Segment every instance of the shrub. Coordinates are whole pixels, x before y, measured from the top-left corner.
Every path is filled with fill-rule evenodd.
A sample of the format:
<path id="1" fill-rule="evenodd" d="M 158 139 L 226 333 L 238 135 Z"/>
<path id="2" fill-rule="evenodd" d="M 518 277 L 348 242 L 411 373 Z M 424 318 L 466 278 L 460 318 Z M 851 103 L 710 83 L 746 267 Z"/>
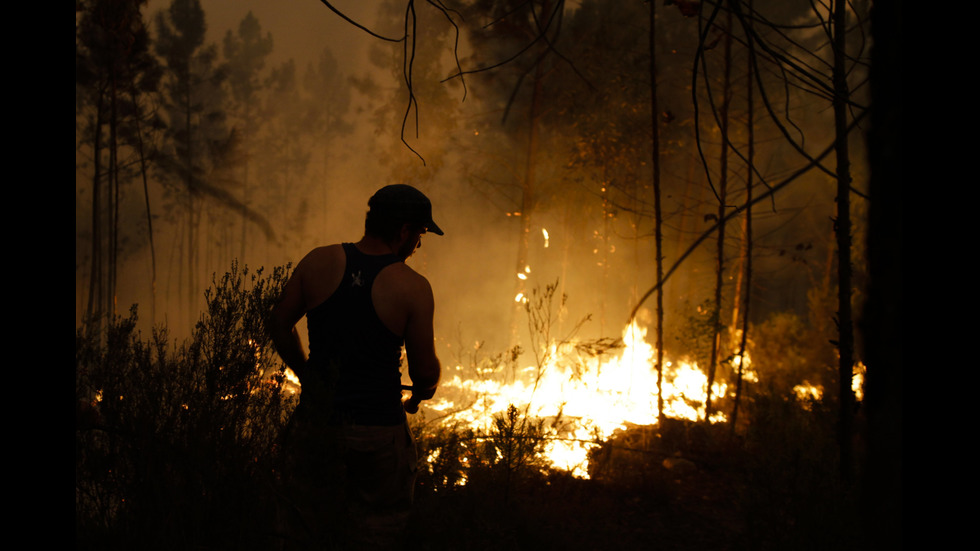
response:
<path id="1" fill-rule="evenodd" d="M 276 441 L 292 400 L 281 391 L 284 367 L 275 359 L 263 320 L 285 283 L 286 269 L 277 268 L 268 276 L 234 266 L 206 292 L 207 308 L 188 343 L 178 347 L 170 343 L 165 330 L 155 330 L 147 341 L 136 330 L 137 312 L 135 306 L 127 317 L 112 320 L 101 335 L 88 324 L 76 330 L 76 543 L 83 548 L 113 548 L 268 547 L 272 472 Z"/>

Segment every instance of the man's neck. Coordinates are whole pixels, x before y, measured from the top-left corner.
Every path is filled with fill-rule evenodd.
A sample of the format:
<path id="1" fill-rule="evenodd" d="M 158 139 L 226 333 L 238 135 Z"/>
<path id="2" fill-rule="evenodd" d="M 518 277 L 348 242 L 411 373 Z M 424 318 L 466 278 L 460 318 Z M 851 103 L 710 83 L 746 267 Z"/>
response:
<path id="1" fill-rule="evenodd" d="M 388 244 L 382 239 L 369 235 L 365 234 L 355 245 L 361 252 L 370 255 L 394 254 L 397 250 L 397 245 Z"/>

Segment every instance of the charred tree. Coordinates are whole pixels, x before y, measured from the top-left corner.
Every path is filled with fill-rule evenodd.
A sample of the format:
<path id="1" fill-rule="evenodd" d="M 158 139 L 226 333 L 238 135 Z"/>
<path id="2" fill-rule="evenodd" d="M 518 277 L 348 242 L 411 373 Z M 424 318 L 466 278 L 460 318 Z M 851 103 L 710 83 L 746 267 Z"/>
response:
<path id="1" fill-rule="evenodd" d="M 746 84 L 747 88 L 747 119 L 746 123 L 748 142 L 747 150 L 746 191 L 745 212 L 743 220 L 743 233 L 741 267 L 734 300 L 733 328 L 738 326 L 739 302 L 743 304 L 741 311 L 742 319 L 737 358 L 736 387 L 730 425 L 732 435 L 736 431 L 740 401 L 742 396 L 744 371 L 749 327 L 749 315 L 751 299 L 752 253 L 752 210 L 755 150 L 755 136 L 753 94 L 753 65 L 752 61 L 753 47 L 750 41 L 748 46 L 750 54 L 748 59 Z M 749 8 L 752 9 L 752 0 L 749 0 Z"/>
<path id="2" fill-rule="evenodd" d="M 846 67 L 847 3 L 843 0 L 836 0 L 834 4 L 833 19 L 834 56 L 833 61 L 833 102 L 836 143 L 837 216 L 835 223 L 838 253 L 838 273 L 839 379 L 839 434 L 841 478 L 849 482 L 852 477 L 852 451 L 851 440 L 854 400 L 852 385 L 854 358 L 854 344 L 851 299 L 852 286 L 850 197 L 851 189 L 850 161 L 848 147 L 848 104 L 850 96 L 847 79 Z"/>
<path id="3" fill-rule="evenodd" d="M 732 58 L 732 13 L 728 11 L 726 27 L 724 33 L 723 74 L 721 97 L 721 104 L 717 114 L 721 138 L 719 161 L 719 172 L 718 187 L 715 193 L 718 204 L 717 218 L 719 221 L 717 239 L 715 282 L 712 313 L 713 333 L 708 369 L 705 408 L 705 421 L 709 423 L 712 410 L 712 390 L 719 361 L 722 329 L 721 317 L 725 264 L 725 222 L 727 209 L 729 140 L 729 110 L 732 94 L 731 74 Z M 711 97 L 710 87 L 707 92 Z"/>
<path id="4" fill-rule="evenodd" d="M 139 164 L 139 172 L 144 194 L 148 239 L 151 261 L 151 299 L 150 316 L 151 322 L 156 323 L 157 276 L 156 249 L 154 240 L 153 221 L 148 181 L 149 171 L 148 153 L 145 141 L 146 137 L 139 111 L 139 101 L 140 93 L 136 86 L 132 85 L 130 89 L 130 96 L 133 104 L 137 110 L 133 128 L 135 135 L 135 146 Z"/>
<path id="5" fill-rule="evenodd" d="M 656 33 L 656 17 L 655 2 L 649 2 L 649 49 L 650 61 L 649 65 L 651 88 L 650 94 L 651 102 L 651 153 L 654 206 L 654 225 L 656 280 L 660 282 L 663 278 L 663 245 L 661 195 L 660 162 L 659 114 L 657 94 Z M 663 335 L 663 289 L 659 288 L 656 295 L 656 314 L 655 336 L 657 383 L 657 408 L 659 425 L 663 428 L 665 421 L 663 391 L 663 358 L 664 354 Z"/>

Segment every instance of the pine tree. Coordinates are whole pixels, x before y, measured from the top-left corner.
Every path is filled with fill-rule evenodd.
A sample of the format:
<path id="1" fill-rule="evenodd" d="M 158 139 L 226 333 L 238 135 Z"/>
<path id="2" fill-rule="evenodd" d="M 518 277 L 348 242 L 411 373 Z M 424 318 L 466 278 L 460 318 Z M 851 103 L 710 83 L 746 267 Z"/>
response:
<path id="1" fill-rule="evenodd" d="M 147 132 L 155 126 L 146 97 L 156 88 L 159 77 L 159 66 L 149 51 L 149 39 L 141 11 L 145 0 L 94 0 L 75 5 L 79 15 L 76 30 L 76 125 L 76 143 L 91 165 L 91 250 L 88 299 L 86 310 L 89 316 L 103 317 L 116 314 L 116 282 L 124 238 L 120 227 L 123 187 L 131 180 L 141 177 L 145 200 L 150 247 L 153 251 L 153 236 L 147 180 L 147 162 L 145 144 Z"/>
<path id="2" fill-rule="evenodd" d="M 260 91 L 263 86 L 262 75 L 266 58 L 273 50 L 273 41 L 270 33 L 263 34 L 258 20 L 250 10 L 239 25 L 237 33 L 227 31 L 223 43 L 223 51 L 227 66 L 227 73 L 232 102 L 230 117 L 234 124 L 241 161 L 233 170 L 236 189 L 240 185 L 241 209 L 241 231 L 239 259 L 245 260 L 248 222 L 248 206 L 251 202 L 250 175 L 254 171 L 253 160 L 256 154 L 256 135 L 260 132 L 264 117 L 260 110 Z"/>
<path id="3" fill-rule="evenodd" d="M 167 121 L 166 141 L 159 153 L 159 166 L 164 180 L 171 187 L 183 224 L 182 252 L 178 255 L 182 270 L 178 270 L 178 296 L 191 306 L 198 297 L 201 268 L 200 235 L 203 207 L 200 198 L 205 194 L 231 198 L 229 193 L 214 185 L 211 179 L 221 153 L 229 152 L 233 139 L 226 127 L 222 85 L 226 78 L 225 70 L 216 65 L 217 50 L 214 45 L 205 45 L 206 24 L 204 12 L 198 0 L 173 0 L 166 11 L 156 14 L 157 40 L 154 48 L 166 66 L 161 89 L 161 98 Z M 186 320 L 191 323 L 194 310 L 192 306 Z"/>

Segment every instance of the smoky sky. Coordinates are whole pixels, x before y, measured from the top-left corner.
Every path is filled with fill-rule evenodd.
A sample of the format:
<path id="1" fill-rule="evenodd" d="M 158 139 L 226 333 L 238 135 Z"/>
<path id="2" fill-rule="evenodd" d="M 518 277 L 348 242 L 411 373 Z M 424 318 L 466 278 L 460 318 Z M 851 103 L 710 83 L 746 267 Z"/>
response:
<path id="1" fill-rule="evenodd" d="M 626 204 L 603 204 L 601 174 L 570 167 L 562 159 L 569 145 L 560 134 L 542 135 L 537 174 L 539 188 L 552 190 L 531 212 L 518 215 L 526 137 L 501 129 L 500 115 L 475 78 L 465 102 L 459 82 L 439 82 L 452 68 L 449 42 L 424 46 L 419 53 L 438 58 L 430 75 L 420 61 L 419 126 L 409 125 L 408 140 L 425 161 L 399 142 L 406 96 L 399 82 L 400 45 L 385 44 L 342 20 L 319 1 L 202 0 L 210 42 L 218 46 L 250 10 L 275 43 L 265 71 L 294 60 L 298 77 L 328 49 L 337 66 L 334 87 L 350 94 L 342 124 L 350 128 L 319 145 L 314 133 L 301 138 L 311 157 L 303 173 L 290 176 L 291 165 L 269 170 L 269 181 L 256 182 L 252 201 L 266 208 L 278 238 L 265 241 L 254 228 L 248 228 L 245 261 L 250 267 L 296 264 L 312 247 L 360 238 L 367 199 L 377 189 L 389 183 L 409 183 L 425 191 L 433 201 L 433 217 L 447 233 L 444 237 L 429 235 L 409 263 L 431 281 L 436 298 L 436 331 L 441 355 L 463 355 L 481 341 L 493 352 L 511 345 L 515 329 L 526 334 L 527 321 L 513 299 L 518 287 L 517 245 L 523 216 L 531 216 L 525 291 L 559 285 L 553 312 L 556 329 L 567 332 L 588 316 L 580 337 L 618 336 L 637 297 L 654 283 L 652 232 L 648 217 L 637 222 Z M 832 240 L 833 186 L 826 178 L 812 176 L 771 203 L 756 207 L 758 244 L 755 283 L 760 300 L 757 317 L 769 311 L 805 310 L 807 288 L 831 269 L 827 248 Z M 670 152 L 692 160 L 672 166 L 665 177 L 676 182 L 667 200 L 667 266 L 709 225 L 716 207 L 700 170 L 690 132 L 677 123 Z M 712 244 L 702 246 L 666 287 L 667 323 L 679 327 L 710 294 L 713 277 Z M 186 335 L 189 316 L 169 313 L 179 301 L 166 298 L 165 289 L 176 290 L 174 260 L 180 253 L 180 228 L 158 209 L 158 274 L 161 290 L 156 323 L 167 323 Z M 147 312 L 148 255 L 135 231 L 120 277 L 119 309 L 141 302 L 141 319 Z M 399 13 L 379 13 L 383 2 L 334 1 L 335 5 L 356 21 L 380 32 L 398 33 Z M 799 163 L 788 148 L 772 146 L 759 161 L 777 177 Z M 235 233 L 240 223 L 214 206 L 205 238 L 214 241 Z M 825 145 L 829 134 L 824 121 L 829 112 L 810 109 L 809 143 Z M 228 255 L 213 254 L 202 259 L 201 287 L 228 266 Z M 728 285 L 733 285 L 740 227 L 731 225 Z M 76 261 L 76 320 L 84 299 L 84 268 Z M 131 224 L 139 225 L 140 189 L 124 190 L 133 202 Z M 169 2 L 152 0 L 143 13 L 152 31 L 152 17 Z M 86 218 L 84 200 L 76 200 L 76 223 L 81 226 Z M 681 77 L 675 83 L 677 103 L 689 99 Z M 154 205 L 165 204 L 165 194 L 156 187 Z M 706 145 L 718 144 L 717 136 L 705 135 Z M 679 25 L 693 25 L 672 12 Z M 519 112 L 510 124 L 522 124 Z M 647 179 L 649 167 L 637 169 Z"/>

